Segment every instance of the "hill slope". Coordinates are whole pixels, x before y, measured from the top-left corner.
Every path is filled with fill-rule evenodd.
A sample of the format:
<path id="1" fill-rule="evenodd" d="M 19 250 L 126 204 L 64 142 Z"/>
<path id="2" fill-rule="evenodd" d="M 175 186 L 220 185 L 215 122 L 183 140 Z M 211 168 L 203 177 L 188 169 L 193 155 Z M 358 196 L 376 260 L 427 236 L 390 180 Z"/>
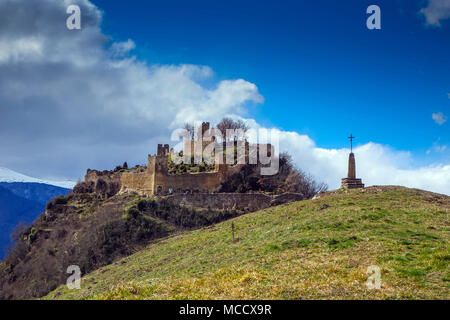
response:
<path id="1" fill-rule="evenodd" d="M 336 299 L 371 298 L 411 299 L 440 298 L 449 299 L 450 263 L 450 220 L 450 197 L 402 187 L 371 187 L 364 190 L 340 191 L 321 194 L 319 198 L 279 206 L 248 214 L 213 226 L 171 237 L 155 242 L 142 251 L 95 271 L 83 278 L 81 290 L 68 290 L 66 286 L 61 286 L 45 298 L 52 299 L 283 299 Z M 378 265 L 381 269 L 381 290 L 369 290 L 365 284 L 368 276 L 366 272 L 369 265 Z M 237 240 L 232 240 L 231 226 L 234 222 Z"/>

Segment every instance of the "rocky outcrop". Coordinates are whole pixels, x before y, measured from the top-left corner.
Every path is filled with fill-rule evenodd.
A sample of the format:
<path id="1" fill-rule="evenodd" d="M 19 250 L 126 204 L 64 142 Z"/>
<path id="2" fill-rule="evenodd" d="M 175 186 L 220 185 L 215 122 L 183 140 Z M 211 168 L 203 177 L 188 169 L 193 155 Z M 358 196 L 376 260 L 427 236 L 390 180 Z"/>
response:
<path id="1" fill-rule="evenodd" d="M 73 192 L 76 193 L 96 193 L 99 197 L 104 198 L 109 198 L 116 194 L 120 191 L 121 187 L 121 173 L 107 170 L 101 171 L 88 169 L 84 181 L 79 183 L 74 187 Z"/>

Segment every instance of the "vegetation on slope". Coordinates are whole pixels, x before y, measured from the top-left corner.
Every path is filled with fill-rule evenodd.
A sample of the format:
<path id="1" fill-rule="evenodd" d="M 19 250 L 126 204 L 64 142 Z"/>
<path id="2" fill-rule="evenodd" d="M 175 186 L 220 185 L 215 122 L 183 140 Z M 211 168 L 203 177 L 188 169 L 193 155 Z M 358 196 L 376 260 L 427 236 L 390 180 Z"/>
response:
<path id="1" fill-rule="evenodd" d="M 318 182 L 310 175 L 296 167 L 293 162 L 291 156 L 285 152 L 280 154 L 279 159 L 279 169 L 276 175 L 261 175 L 261 169 L 264 165 L 260 164 L 256 165 L 246 164 L 237 172 L 227 177 L 227 179 L 220 185 L 219 192 L 233 193 L 260 192 L 275 194 L 290 193 L 298 193 L 303 195 L 305 199 L 309 199 L 318 193 L 326 191 L 329 187 L 324 183 Z"/>
<path id="2" fill-rule="evenodd" d="M 196 164 L 194 160 L 194 156 L 191 156 L 191 160 L 190 163 L 175 163 L 169 155 L 168 164 L 168 173 L 171 174 L 195 173 L 204 172 L 210 172 L 214 171 L 214 164 L 209 164 L 205 161 L 203 161 L 198 164 Z M 182 151 L 178 153 L 178 157 L 183 157 L 183 153 Z"/>
<path id="3" fill-rule="evenodd" d="M 64 285 L 48 295 L 47 299 L 322 299 L 381 299 L 450 299 L 450 281 L 450 221 L 450 197 L 402 187 L 371 187 L 362 190 L 338 191 L 321 194 L 318 198 L 279 206 L 252 213 L 209 227 L 164 239 L 151 244 L 144 250 L 91 273 L 83 278 L 81 290 L 70 290 Z M 365 284 L 368 277 L 367 269 L 372 264 L 381 268 L 381 289 L 369 290 Z M 232 233 L 232 223 L 236 229 L 235 239 Z"/>

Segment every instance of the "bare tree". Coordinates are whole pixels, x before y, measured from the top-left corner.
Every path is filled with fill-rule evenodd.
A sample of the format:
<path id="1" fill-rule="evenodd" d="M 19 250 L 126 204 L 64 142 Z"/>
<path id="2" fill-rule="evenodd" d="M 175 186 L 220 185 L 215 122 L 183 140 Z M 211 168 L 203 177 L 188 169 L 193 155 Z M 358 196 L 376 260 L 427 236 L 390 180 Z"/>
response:
<path id="1" fill-rule="evenodd" d="M 281 176 L 285 172 L 284 183 L 285 191 L 297 192 L 303 194 L 307 199 L 311 198 L 315 195 L 328 189 L 328 185 L 322 182 L 316 181 L 313 176 L 296 167 L 293 163 L 292 157 L 286 152 L 280 153 L 280 160 Z"/>
<path id="2" fill-rule="evenodd" d="M 234 120 L 230 118 L 225 117 L 218 123 L 216 127 L 220 130 L 225 137 L 226 137 L 226 133 L 227 129 L 236 130 L 240 129 L 241 130 L 245 133 L 249 129 L 245 122 L 240 119 L 236 120 Z"/>

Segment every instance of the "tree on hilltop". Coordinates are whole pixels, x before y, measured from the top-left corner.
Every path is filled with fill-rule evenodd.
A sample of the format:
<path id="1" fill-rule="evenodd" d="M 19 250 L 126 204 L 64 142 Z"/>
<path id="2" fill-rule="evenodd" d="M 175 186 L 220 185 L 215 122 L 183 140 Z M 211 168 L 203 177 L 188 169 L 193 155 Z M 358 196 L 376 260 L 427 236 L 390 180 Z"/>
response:
<path id="1" fill-rule="evenodd" d="M 225 117 L 217 124 L 216 128 L 220 130 L 224 136 L 227 141 L 226 132 L 228 129 L 235 130 L 241 130 L 245 133 L 244 134 L 248 131 L 249 127 L 246 125 L 244 121 L 240 119 L 236 120 L 230 119 L 232 118 Z M 235 141 L 238 137 L 234 137 Z"/>

